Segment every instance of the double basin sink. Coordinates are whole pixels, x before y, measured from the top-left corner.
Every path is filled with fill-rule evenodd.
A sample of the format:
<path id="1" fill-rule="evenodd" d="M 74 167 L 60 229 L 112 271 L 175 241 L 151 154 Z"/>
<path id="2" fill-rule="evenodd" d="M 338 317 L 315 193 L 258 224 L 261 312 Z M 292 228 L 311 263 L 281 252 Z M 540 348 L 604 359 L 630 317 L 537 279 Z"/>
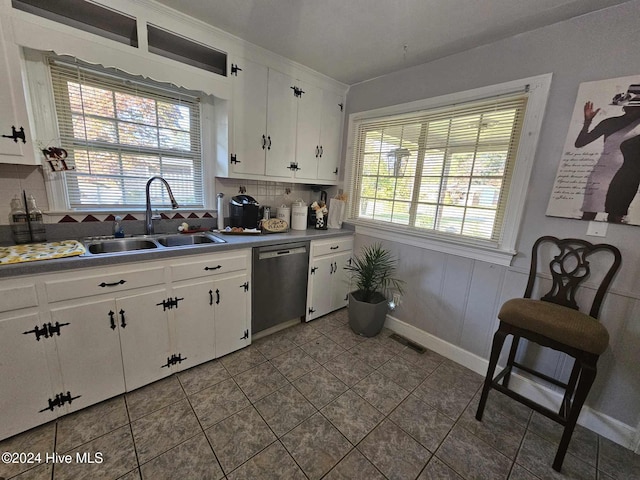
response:
<path id="1" fill-rule="evenodd" d="M 219 244 L 226 243 L 226 241 L 216 236 L 209 233 L 201 233 L 197 234 L 177 234 L 155 235 L 146 235 L 123 238 L 89 239 L 84 241 L 84 245 L 88 254 L 95 255 L 113 253 L 121 253 L 140 250 L 172 248 L 209 244 Z"/>

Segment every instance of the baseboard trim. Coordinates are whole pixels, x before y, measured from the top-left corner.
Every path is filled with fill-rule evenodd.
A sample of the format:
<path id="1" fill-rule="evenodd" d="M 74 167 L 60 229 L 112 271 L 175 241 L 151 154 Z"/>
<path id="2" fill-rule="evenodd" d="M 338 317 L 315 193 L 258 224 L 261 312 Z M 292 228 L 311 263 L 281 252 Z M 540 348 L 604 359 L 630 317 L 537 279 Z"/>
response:
<path id="1" fill-rule="evenodd" d="M 454 345 L 390 315 L 387 315 L 385 327 L 481 375 L 485 377 L 488 364 L 488 360 Z M 589 407 L 584 406 L 578 420 L 579 424 L 610 440 L 627 448 L 633 450 L 640 447 L 636 443 L 640 437 L 639 430 Z M 527 397 L 550 408 L 557 409 L 562 401 L 562 397 L 559 393 L 520 375 L 513 373 L 510 388 Z"/>

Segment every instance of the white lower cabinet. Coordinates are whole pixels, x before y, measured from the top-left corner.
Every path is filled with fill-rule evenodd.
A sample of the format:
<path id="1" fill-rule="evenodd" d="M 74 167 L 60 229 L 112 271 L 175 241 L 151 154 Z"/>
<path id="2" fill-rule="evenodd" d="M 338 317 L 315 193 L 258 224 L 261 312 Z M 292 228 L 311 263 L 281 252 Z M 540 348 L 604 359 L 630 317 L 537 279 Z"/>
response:
<path id="1" fill-rule="evenodd" d="M 163 309 L 162 302 L 167 302 L 169 298 L 169 292 L 165 289 L 116 298 L 117 321 L 120 332 L 120 341 L 126 391 L 130 391 L 172 374 L 172 368 L 169 332 L 168 311 Z"/>
<path id="2" fill-rule="evenodd" d="M 70 393 L 71 403 L 65 402 L 68 411 L 77 410 L 124 392 L 125 390 L 119 332 L 116 322 L 117 309 L 114 300 L 103 300 L 96 302 L 86 303 L 51 310 L 51 325 L 60 332 L 43 342 L 53 342 L 56 347 L 62 382 L 61 391 Z"/>
<path id="3" fill-rule="evenodd" d="M 348 271 L 344 268 L 351 261 L 353 246 L 353 237 L 347 237 L 334 240 L 313 241 L 311 245 L 307 297 L 307 310 L 306 321 L 310 321 L 347 305 L 350 288 Z"/>
<path id="4" fill-rule="evenodd" d="M 0 441 L 60 416 L 143 386 L 176 372 L 224 355 L 250 344 L 250 249 L 230 252 L 83 270 L 0 281 L 0 293 L 13 293 L 13 298 L 0 301 Z"/>
<path id="5" fill-rule="evenodd" d="M 36 336 L 36 330 L 42 329 L 43 323 L 37 313 L 32 313 L 0 319 L 0 399 L 0 439 L 6 438 L 32 427 L 56 418 L 57 414 L 54 408 L 49 409 L 49 402 L 55 398 L 56 393 L 61 393 L 60 389 L 54 390 L 49 369 L 47 350 L 54 351 L 44 337 Z"/>

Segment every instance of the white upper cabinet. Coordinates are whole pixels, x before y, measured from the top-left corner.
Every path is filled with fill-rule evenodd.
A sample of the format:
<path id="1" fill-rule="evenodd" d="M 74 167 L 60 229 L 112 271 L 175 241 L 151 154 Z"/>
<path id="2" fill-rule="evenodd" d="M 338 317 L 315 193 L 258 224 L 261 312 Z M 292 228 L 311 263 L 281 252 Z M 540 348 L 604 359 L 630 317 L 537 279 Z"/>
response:
<path id="1" fill-rule="evenodd" d="M 30 131 L 24 90 L 21 75 L 19 47 L 13 41 L 11 33 L 11 27 L 6 18 L 2 18 L 0 22 L 0 133 L 0 163 L 6 163 L 32 165 L 40 164 L 40 158 L 36 159 L 33 148 L 33 139 Z"/>
<path id="2" fill-rule="evenodd" d="M 290 181 L 300 183 L 316 183 L 337 184 L 342 122 L 342 96 L 276 70 L 245 59 L 238 58 L 236 63 L 232 63 L 231 74 L 233 98 L 230 110 L 231 120 L 229 159 L 219 159 L 217 175 L 240 178 L 259 178 Z"/>
<path id="3" fill-rule="evenodd" d="M 343 122 L 344 98 L 343 96 L 330 91 L 324 91 L 322 99 L 322 107 L 320 137 L 320 153 L 318 163 L 318 170 L 317 179 L 337 183 L 339 171 Z"/>

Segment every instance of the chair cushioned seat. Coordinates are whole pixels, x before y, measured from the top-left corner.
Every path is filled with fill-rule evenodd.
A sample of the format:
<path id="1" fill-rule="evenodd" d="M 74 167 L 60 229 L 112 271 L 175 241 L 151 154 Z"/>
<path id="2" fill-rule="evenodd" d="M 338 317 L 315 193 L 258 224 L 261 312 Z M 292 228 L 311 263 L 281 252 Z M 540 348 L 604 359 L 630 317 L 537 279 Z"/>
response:
<path id="1" fill-rule="evenodd" d="M 498 315 L 499 319 L 505 323 L 543 335 L 553 340 L 587 352 L 599 355 L 608 347 L 609 335 L 605 327 L 591 316 L 570 308 L 544 301 L 525 298 L 515 298 L 504 303 Z"/>

